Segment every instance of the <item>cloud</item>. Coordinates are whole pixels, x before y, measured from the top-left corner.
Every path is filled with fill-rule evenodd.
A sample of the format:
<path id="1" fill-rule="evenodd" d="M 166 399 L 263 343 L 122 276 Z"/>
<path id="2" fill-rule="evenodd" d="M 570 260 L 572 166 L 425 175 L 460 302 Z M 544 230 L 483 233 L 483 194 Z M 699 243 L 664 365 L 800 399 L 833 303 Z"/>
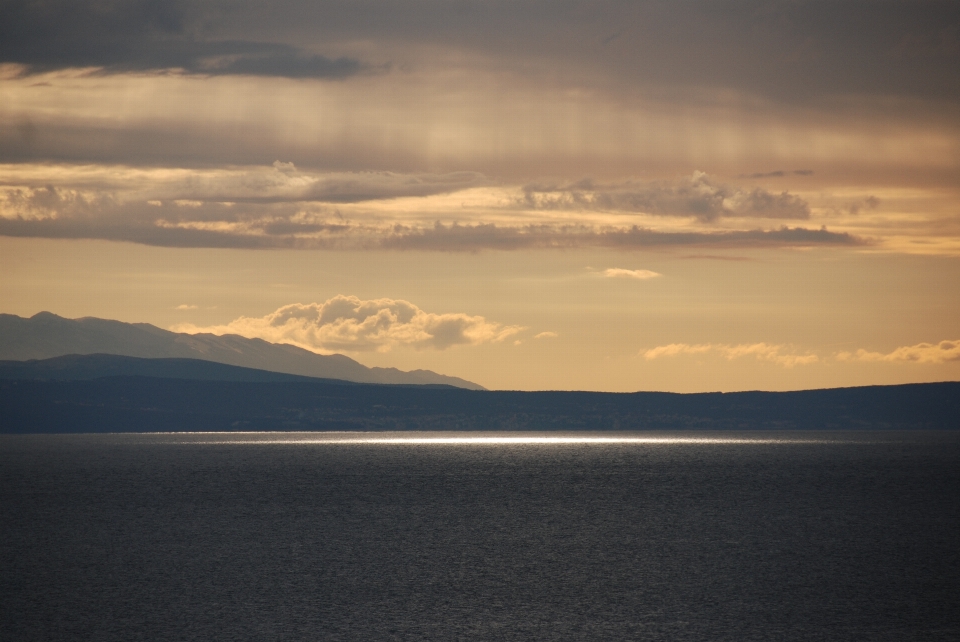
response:
<path id="1" fill-rule="evenodd" d="M 604 270 L 600 273 L 605 277 L 612 278 L 628 278 L 641 280 L 645 280 L 662 276 L 661 274 L 650 270 L 640 269 L 633 270 L 618 268 L 609 268 Z"/>
<path id="2" fill-rule="evenodd" d="M 26 74 L 69 68 L 97 68 L 106 73 L 176 70 L 205 75 L 241 75 L 340 79 L 375 70 L 371 66 L 349 57 L 332 58 L 303 50 L 288 44 L 258 40 L 206 39 L 198 36 L 211 21 L 222 21 L 225 16 L 203 15 L 200 7 L 176 0 L 61 0 L 57 2 L 38 2 L 30 0 L 9 0 L 0 5 L 0 62 L 21 64 Z"/>
<path id="3" fill-rule="evenodd" d="M 443 174 L 379 172 L 320 172 L 300 171 L 293 163 L 276 160 L 271 166 L 212 169 L 149 169 L 132 171 L 114 167 L 62 167 L 53 173 L 58 176 L 55 186 L 48 176 L 24 176 L 17 180 L 0 178 L 0 186 L 7 184 L 5 209 L 26 208 L 55 210 L 57 206 L 64 207 L 70 199 L 94 200 L 109 197 L 125 204 L 148 203 L 154 205 L 172 204 L 199 206 L 205 203 L 242 203 L 257 204 L 314 202 L 319 203 L 345 204 L 405 197 L 421 197 L 448 193 L 488 184 L 489 180 L 478 172 L 460 171 Z"/>
<path id="4" fill-rule="evenodd" d="M 863 199 L 850 204 L 847 209 L 850 215 L 857 215 L 864 210 L 876 210 L 880 204 L 880 199 L 873 195 L 869 195 Z"/>
<path id="5" fill-rule="evenodd" d="M 762 172 L 740 175 L 741 178 L 749 178 L 753 179 L 775 177 L 782 177 L 786 175 L 786 172 L 779 170 L 767 172 Z"/>
<path id="6" fill-rule="evenodd" d="M 287 50 L 276 53 L 268 53 L 257 55 L 236 55 L 196 66 L 188 71 L 212 75 L 235 75 L 272 76 L 291 78 L 316 78 L 341 79 L 361 73 L 374 71 L 372 67 L 352 58 L 340 57 L 335 59 L 316 54 L 308 54 L 292 48 L 283 48 Z M 386 70 L 388 66 L 381 66 L 378 70 Z"/>
<path id="7" fill-rule="evenodd" d="M 760 360 L 772 361 L 787 367 L 816 363 L 821 361 L 817 355 L 811 353 L 801 354 L 788 350 L 786 346 L 763 343 L 730 345 L 726 344 L 695 344 L 675 343 L 655 347 L 642 352 L 645 359 L 650 360 L 666 357 L 711 353 L 716 353 L 729 360 L 752 356 Z M 941 364 L 951 362 L 960 362 L 960 340 L 945 340 L 936 344 L 926 343 L 899 347 L 889 353 L 870 352 L 861 348 L 855 352 L 840 352 L 835 355 L 835 360 L 843 362 L 859 361 L 864 362 L 908 362 L 930 364 Z"/>
<path id="8" fill-rule="evenodd" d="M 338 249 L 383 249 L 466 252 L 495 249 L 606 247 L 623 249 L 678 246 L 763 247 L 865 244 L 862 240 L 845 233 L 786 226 L 777 229 L 664 231 L 641 227 L 591 224 L 591 216 L 582 216 L 582 223 L 566 224 L 552 222 L 515 224 L 484 222 L 485 216 L 504 218 L 503 201 L 453 214 L 476 219 L 446 224 L 424 220 L 430 211 L 442 216 L 451 205 L 443 199 L 386 207 L 381 203 L 393 199 L 434 197 L 491 185 L 481 173 L 461 171 L 444 174 L 379 172 L 315 172 L 299 170 L 292 162 L 277 161 L 270 166 L 197 170 L 92 166 L 8 166 L 0 179 L 0 235 L 20 237 L 91 238 L 178 247 L 204 247 Z M 635 279 L 644 273 L 632 271 Z"/>
<path id="9" fill-rule="evenodd" d="M 182 304 L 177 306 L 173 309 L 180 310 L 193 310 L 198 309 L 199 306 L 195 305 L 186 304 Z"/>
<path id="10" fill-rule="evenodd" d="M 571 79 L 571 85 L 608 85 L 625 95 L 652 87 L 719 87 L 803 105 L 840 94 L 956 98 L 960 92 L 955 73 L 958 57 L 955 1 L 890 2 L 771 3 L 760 0 L 737 2 L 676 2 L 657 0 L 641 4 L 611 0 L 590 3 L 494 0 L 480 3 L 432 0 L 345 2 L 290 0 L 235 2 L 193 2 L 170 0 L 58 0 L 54 2 L 7 0 L 0 4 L 0 50 L 6 58 L 42 68 L 88 65 L 112 69 L 159 69 L 201 67 L 205 59 L 236 55 L 245 61 L 273 56 L 286 74 L 293 75 L 300 65 L 282 63 L 284 46 L 308 58 L 295 44 L 309 42 L 381 45 L 409 59 L 419 47 L 424 56 L 454 60 L 485 58 L 503 68 L 521 68 L 528 78 L 537 61 Z"/>
<path id="11" fill-rule="evenodd" d="M 437 223 L 432 227 L 415 227 L 396 226 L 391 234 L 380 241 L 379 246 L 390 249 L 448 251 L 478 251 L 487 249 L 510 250 L 533 248 L 564 248 L 595 247 L 625 249 L 659 248 L 692 246 L 737 247 L 776 247 L 851 246 L 863 245 L 867 242 L 847 233 L 835 233 L 824 229 L 791 228 L 695 232 L 663 232 L 638 226 L 620 227 L 596 227 L 584 225 L 549 225 L 499 226 L 492 224 L 463 225 L 457 224 L 445 225 Z"/>
<path id="12" fill-rule="evenodd" d="M 287 343 L 315 351 L 372 351 L 385 352 L 397 347 L 444 350 L 457 345 L 476 345 L 499 342 L 524 330 L 522 326 L 506 325 L 462 313 L 427 313 L 408 301 L 389 299 L 362 300 L 354 296 L 339 295 L 321 303 L 287 305 L 263 317 L 241 317 L 225 325 L 203 327 L 187 324 L 172 326 L 173 331 L 191 333 L 236 334 L 250 338 L 258 338 L 275 343 Z"/>
<path id="13" fill-rule="evenodd" d="M 696 246 L 705 247 L 759 248 L 866 245 L 865 241 L 853 235 L 799 227 L 792 228 L 690 232 L 663 232 L 647 228 L 580 225 L 498 225 L 490 223 L 435 225 L 346 221 L 329 208 L 310 209 L 291 204 L 264 205 L 224 203 L 178 204 L 174 202 L 120 204 L 112 195 L 89 196 L 52 188 L 45 190 L 9 192 L 0 207 L 0 235 L 14 237 L 96 239 L 123 241 L 166 247 L 263 248 L 469 252 L 496 250 L 595 248 L 634 249 Z"/>
<path id="14" fill-rule="evenodd" d="M 559 338 L 559 333 L 551 331 L 545 331 L 535 335 L 533 338 L 536 339 L 555 338 Z"/>
<path id="15" fill-rule="evenodd" d="M 688 354 L 698 354 L 708 352 L 716 347 L 711 344 L 683 344 L 676 343 L 656 347 L 648 350 L 643 353 L 644 359 L 651 360 L 663 357 L 667 357 Z"/>
<path id="16" fill-rule="evenodd" d="M 958 59 L 956 6 L 954 1 L 891 2 L 775 3 L 754 0 L 732 3 L 651 1 L 642 4 L 612 0 L 562 5 L 541 0 L 518 3 L 505 0 L 482 2 L 415 0 L 407 2 L 312 2 L 305 0 L 230 2 L 191 2 L 172 0 L 59 0 L 55 2 L 8 0 L 0 4 L 0 49 L 9 57 L 48 67 L 87 64 L 116 68 L 153 69 L 199 65 L 198 59 L 225 54 L 248 57 L 272 51 L 263 44 L 292 47 L 301 42 L 386 43 L 408 56 L 418 45 L 432 56 L 443 55 L 450 59 L 485 57 L 508 67 L 544 60 L 549 67 L 616 86 L 624 93 L 653 86 L 722 87 L 803 104 L 842 93 L 956 98 L 959 86 L 953 73 Z"/>
<path id="17" fill-rule="evenodd" d="M 676 343 L 656 347 L 645 351 L 643 355 L 646 360 L 652 360 L 664 357 L 671 357 L 680 355 L 701 354 L 713 352 L 718 354 L 729 360 L 752 356 L 759 360 L 770 361 L 789 368 L 799 365 L 806 365 L 819 362 L 819 357 L 814 354 L 807 354 L 785 353 L 786 347 L 782 345 L 775 345 L 764 343 L 731 345 L 727 344 L 691 344 Z"/>
<path id="18" fill-rule="evenodd" d="M 888 362 L 909 362 L 931 364 L 939 364 L 960 361 L 960 340 L 944 340 L 936 344 L 922 343 L 910 346 L 901 346 L 889 353 L 871 352 L 860 348 L 856 353 L 842 352 L 837 355 L 837 359 L 843 361 Z"/>
<path id="19" fill-rule="evenodd" d="M 690 217 L 706 222 L 711 222 L 723 217 L 790 219 L 809 219 L 810 206 L 800 197 L 784 192 L 776 194 L 760 188 L 747 190 L 718 183 L 702 172 L 694 172 L 691 176 L 672 183 L 647 183 L 595 184 L 589 179 L 566 185 L 528 184 L 523 189 L 522 206 L 538 209 L 639 212 L 652 215 Z"/>
<path id="20" fill-rule="evenodd" d="M 784 177 L 789 173 L 782 170 L 773 170 L 775 171 L 753 173 L 749 174 L 741 174 L 739 178 L 748 178 L 755 179 L 779 177 Z M 811 170 L 802 169 L 800 170 L 793 170 L 790 174 L 802 176 L 809 176 L 815 173 Z"/>

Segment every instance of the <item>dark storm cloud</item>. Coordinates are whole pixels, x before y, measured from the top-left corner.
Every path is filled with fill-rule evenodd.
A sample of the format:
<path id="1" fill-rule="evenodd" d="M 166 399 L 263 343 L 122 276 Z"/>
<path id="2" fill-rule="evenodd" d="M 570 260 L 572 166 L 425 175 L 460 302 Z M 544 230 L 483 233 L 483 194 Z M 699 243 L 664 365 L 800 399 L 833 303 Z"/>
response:
<path id="1" fill-rule="evenodd" d="M 331 58 L 311 53 L 285 43 L 242 39 L 209 39 L 202 37 L 196 16 L 187 11 L 193 5 L 175 0 L 68 0 L 48 2 L 33 0 L 8 0 L 0 5 L 0 62 L 21 64 L 27 74 L 59 69 L 96 67 L 108 72 L 143 71 L 181 69 L 189 73 L 212 75 L 232 74 L 300 78 L 345 78 L 370 69 L 359 61 L 345 57 Z"/>
<path id="2" fill-rule="evenodd" d="M 381 45 L 416 65 L 415 49 L 427 46 L 478 53 L 506 69 L 530 71 L 538 66 L 563 83 L 605 82 L 611 91 L 632 92 L 658 86 L 737 89 L 792 101 L 805 101 L 827 96 L 868 94 L 958 100 L 960 88 L 960 4 L 954 0 L 887 1 L 839 0 L 772 2 L 765 0 L 715 0 L 695 2 L 612 0 L 573 0 L 561 3 L 550 0 L 408 0 L 255 0 L 250 2 L 151 0 L 66 0 L 50 2 L 8 0 L 0 5 L 0 60 L 23 64 L 33 71 L 93 65 L 110 71 L 182 68 L 193 73 L 235 73 L 297 77 L 345 77 L 367 68 L 352 58 L 327 58 L 308 51 L 319 44 L 362 43 L 374 49 Z"/>
<path id="3" fill-rule="evenodd" d="M 402 46 L 426 44 L 478 52 L 527 73 L 542 63 L 556 80 L 575 82 L 588 78 L 605 79 L 615 91 L 630 92 L 656 86 L 738 89 L 795 102 L 837 95 L 913 96 L 957 100 L 960 94 L 960 4 L 954 0 L 881 1 L 862 0 L 805 0 L 786 2 L 763 0 L 710 0 L 696 1 L 572 0 L 560 3 L 550 0 L 411 0 L 403 3 L 386 0 L 278 0 L 267 5 L 249 4 L 244 11 L 231 13 L 223 32 L 238 35 L 260 27 L 304 44 L 320 38 L 387 42 Z"/>
<path id="4" fill-rule="evenodd" d="M 446 0 L 243 0 L 64 0 L 56 1 L 0 0 L 0 62 L 19 63 L 28 73 L 72 67 L 98 68 L 108 73 L 185 69 L 191 80 L 162 79 L 68 82 L 86 102 L 102 90 L 102 111 L 64 97 L 65 78 L 8 79 L 0 103 L 0 163 L 29 160 L 194 166 L 263 164 L 279 157 L 323 169 L 453 170 L 468 167 L 520 181 L 551 174 L 568 177 L 588 172 L 622 178 L 643 170 L 655 175 L 699 166 L 716 171 L 768 173 L 815 165 L 819 175 L 829 176 L 832 169 L 819 163 L 834 149 L 864 161 L 849 166 L 866 168 L 871 140 L 898 138 L 899 122 L 951 136 L 956 128 L 956 103 L 960 98 L 960 2 L 762 2 L 755 0 L 685 2 Z M 339 84 L 336 92 L 262 77 L 343 78 L 358 75 L 365 81 Z M 841 129 L 858 139 L 842 150 L 829 140 Z M 259 79 L 233 82 L 206 78 L 225 74 L 256 74 Z M 824 147 L 809 144 L 809 128 L 825 127 Z M 933 136 L 917 135 L 937 153 L 947 146 Z M 29 85 L 40 80 L 52 83 L 50 91 Z M 590 168 L 590 156 L 610 170 Z M 536 122 L 518 133 L 525 118 Z"/>
<path id="5" fill-rule="evenodd" d="M 305 56 L 292 50 L 271 55 L 259 56 L 240 56 L 212 68 L 208 68 L 207 73 L 220 75 L 225 74 L 272 76 L 295 78 L 344 78 L 358 73 L 364 69 L 359 61 L 344 57 L 333 59 L 318 55 Z"/>

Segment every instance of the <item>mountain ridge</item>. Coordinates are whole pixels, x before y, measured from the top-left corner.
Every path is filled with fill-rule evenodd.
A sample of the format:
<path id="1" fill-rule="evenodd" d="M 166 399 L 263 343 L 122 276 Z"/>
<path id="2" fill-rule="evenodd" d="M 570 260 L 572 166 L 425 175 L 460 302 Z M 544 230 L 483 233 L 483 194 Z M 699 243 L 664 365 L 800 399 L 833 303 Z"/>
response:
<path id="1" fill-rule="evenodd" d="M 422 385 L 436 384 L 476 390 L 485 388 L 467 380 L 423 370 L 403 371 L 395 368 L 369 368 L 344 355 L 320 355 L 289 344 L 275 344 L 238 335 L 189 334 L 172 332 L 147 323 L 130 323 L 94 317 L 68 319 L 44 310 L 28 318 L 10 314 L 0 314 L 0 360 L 23 361 L 33 359 L 46 359 L 68 355 L 109 354 L 150 359 L 165 358 L 196 359 L 234 366 L 314 378 L 333 379 L 362 383 Z"/>
<path id="2" fill-rule="evenodd" d="M 14 360 L 0 360 L 0 379 L 27 381 L 75 381 L 90 380 L 116 376 L 139 376 L 188 380 L 250 382 L 279 382 L 310 381 L 349 385 L 364 385 L 343 380 L 314 378 L 291 374 L 254 369 L 197 359 L 171 358 L 151 358 L 96 353 L 84 355 L 71 354 L 46 359 Z"/>

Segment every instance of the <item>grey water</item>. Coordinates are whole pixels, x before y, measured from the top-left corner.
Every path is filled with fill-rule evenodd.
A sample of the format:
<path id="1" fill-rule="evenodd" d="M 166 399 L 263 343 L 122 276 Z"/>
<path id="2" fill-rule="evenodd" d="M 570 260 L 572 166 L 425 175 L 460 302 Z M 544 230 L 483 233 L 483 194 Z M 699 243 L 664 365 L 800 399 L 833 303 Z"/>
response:
<path id="1" fill-rule="evenodd" d="M 501 434 L 293 433 L 2 436 L 0 444 L 0 640 L 960 640 L 960 432 L 806 432 Z"/>

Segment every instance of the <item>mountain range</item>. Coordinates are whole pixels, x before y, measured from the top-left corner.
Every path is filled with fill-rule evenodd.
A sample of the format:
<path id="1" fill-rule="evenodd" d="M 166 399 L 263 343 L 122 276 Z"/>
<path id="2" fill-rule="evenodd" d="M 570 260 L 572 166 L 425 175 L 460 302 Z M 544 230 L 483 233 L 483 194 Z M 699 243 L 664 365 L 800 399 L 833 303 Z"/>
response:
<path id="1" fill-rule="evenodd" d="M 129 323 L 91 317 L 68 319 L 49 312 L 41 312 L 29 318 L 0 313 L 0 360 L 41 360 L 68 355 L 117 355 L 147 359 L 189 359 L 312 378 L 332 379 L 360 383 L 421 385 L 444 385 L 482 391 L 482 386 L 460 378 L 442 375 L 428 370 L 401 371 L 395 368 L 367 367 L 344 355 L 322 355 L 288 344 L 275 344 L 259 339 L 251 339 L 237 335 L 189 334 L 172 332 L 146 323 Z"/>
<path id="2" fill-rule="evenodd" d="M 960 382 L 951 382 L 785 392 L 755 392 L 682 394 L 651 392 L 624 393 L 487 391 L 467 381 L 422 370 L 407 372 L 383 368 L 368 368 L 343 355 L 320 355 L 296 347 L 233 335 L 179 334 L 148 325 L 92 318 L 66 319 L 47 312 L 28 318 L 0 314 L 0 433 L 65 433 L 186 431 L 367 430 L 649 430 L 960 429 Z"/>

